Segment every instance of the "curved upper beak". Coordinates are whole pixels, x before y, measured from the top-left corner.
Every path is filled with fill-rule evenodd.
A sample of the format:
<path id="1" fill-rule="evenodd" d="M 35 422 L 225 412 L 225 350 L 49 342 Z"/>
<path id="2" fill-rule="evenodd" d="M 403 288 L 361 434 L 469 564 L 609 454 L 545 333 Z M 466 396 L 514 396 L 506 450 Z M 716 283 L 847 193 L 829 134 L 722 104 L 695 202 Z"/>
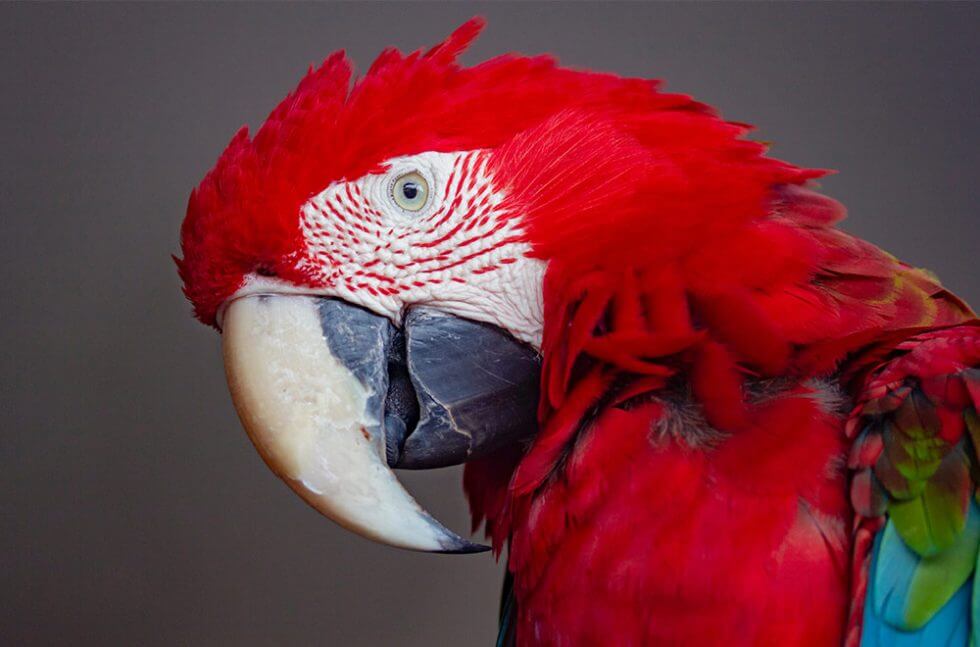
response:
<path id="1" fill-rule="evenodd" d="M 384 318 L 339 300 L 299 295 L 254 295 L 233 300 L 226 309 L 223 324 L 223 348 L 227 378 L 236 410 L 251 440 L 270 468 L 315 509 L 348 529 L 380 542 L 414 550 L 461 553 L 488 549 L 461 538 L 426 513 L 396 479 L 390 467 L 426 468 L 454 464 L 492 451 L 507 443 L 525 440 L 534 434 L 539 364 L 536 352 L 496 328 L 426 309 L 409 310 L 401 331 Z"/>

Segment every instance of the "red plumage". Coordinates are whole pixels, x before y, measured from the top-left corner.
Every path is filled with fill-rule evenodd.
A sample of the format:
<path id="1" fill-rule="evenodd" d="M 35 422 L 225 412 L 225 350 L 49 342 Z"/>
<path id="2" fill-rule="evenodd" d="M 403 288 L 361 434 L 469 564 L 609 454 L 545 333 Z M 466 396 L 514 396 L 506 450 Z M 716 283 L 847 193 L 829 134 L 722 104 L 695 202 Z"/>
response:
<path id="1" fill-rule="evenodd" d="M 843 206 L 806 186 L 824 173 L 766 158 L 764 145 L 743 139 L 748 127 L 724 121 L 712 109 L 683 95 L 661 93 L 656 82 L 560 68 L 548 57 L 503 56 L 466 69 L 454 61 L 482 26 L 473 20 L 428 53 L 383 52 L 364 77 L 350 86 L 350 67 L 341 52 L 310 72 L 252 139 L 242 130 L 192 196 L 182 234 L 181 275 L 199 318 L 213 325 L 217 306 L 238 288 L 245 273 L 264 268 L 301 285 L 314 280 L 295 263 L 298 206 L 333 180 L 359 177 L 394 156 L 426 151 L 489 150 L 491 175 L 510 212 L 519 214 L 533 255 L 546 261 L 540 432 L 528 450 L 516 447 L 467 465 L 465 483 L 476 525 L 483 521 L 498 553 L 507 544 L 518 609 L 517 637 L 521 644 L 830 644 L 860 632 L 851 597 L 863 600 L 865 563 L 874 516 L 855 518 L 848 494 L 846 405 L 861 397 L 869 375 L 904 352 L 903 375 L 939 376 L 970 361 L 964 343 L 944 352 L 914 353 L 915 344 L 942 346 L 929 331 L 969 321 L 973 313 L 930 276 L 833 227 L 845 216 Z M 877 452 L 873 438 L 857 452 L 862 466 Z"/>

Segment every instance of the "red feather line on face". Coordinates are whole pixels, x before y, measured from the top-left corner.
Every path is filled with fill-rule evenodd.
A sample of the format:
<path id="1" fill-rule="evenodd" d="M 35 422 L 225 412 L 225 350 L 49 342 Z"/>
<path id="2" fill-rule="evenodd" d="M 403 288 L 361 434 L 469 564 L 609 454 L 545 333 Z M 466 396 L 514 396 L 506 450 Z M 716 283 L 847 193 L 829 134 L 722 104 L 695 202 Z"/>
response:
<path id="1" fill-rule="evenodd" d="M 499 267 L 486 258 L 494 258 L 494 252 L 511 243 L 520 241 L 516 234 L 495 239 L 494 235 L 511 224 L 511 217 L 487 209 L 492 187 L 486 186 L 474 191 L 475 179 L 481 172 L 487 152 L 475 151 L 459 156 L 446 180 L 440 206 L 431 213 L 417 218 L 412 228 L 400 231 L 383 223 L 359 191 L 348 190 L 321 197 L 309 203 L 312 214 L 303 215 L 308 264 L 329 268 L 338 261 L 341 266 L 326 279 L 333 284 L 343 284 L 352 293 L 363 291 L 373 295 L 404 295 L 417 288 L 438 285 L 450 280 L 464 280 L 446 271 L 469 263 L 473 274 L 486 273 Z M 383 263 L 378 255 L 366 261 L 353 252 L 358 245 L 375 245 L 375 254 L 389 251 L 406 240 L 418 254 L 410 260 L 390 260 Z M 506 257 L 497 261 L 502 265 L 517 261 Z"/>

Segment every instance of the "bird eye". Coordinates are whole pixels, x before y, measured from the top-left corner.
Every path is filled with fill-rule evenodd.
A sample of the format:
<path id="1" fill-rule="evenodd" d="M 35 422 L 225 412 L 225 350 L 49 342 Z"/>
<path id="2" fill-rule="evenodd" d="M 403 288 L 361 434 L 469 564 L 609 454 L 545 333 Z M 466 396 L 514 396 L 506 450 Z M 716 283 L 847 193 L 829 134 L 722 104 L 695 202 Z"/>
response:
<path id="1" fill-rule="evenodd" d="M 420 173 L 412 171 L 397 177 L 392 184 L 390 192 L 393 200 L 400 208 L 412 212 L 418 212 L 427 204 L 429 192 L 428 182 Z"/>

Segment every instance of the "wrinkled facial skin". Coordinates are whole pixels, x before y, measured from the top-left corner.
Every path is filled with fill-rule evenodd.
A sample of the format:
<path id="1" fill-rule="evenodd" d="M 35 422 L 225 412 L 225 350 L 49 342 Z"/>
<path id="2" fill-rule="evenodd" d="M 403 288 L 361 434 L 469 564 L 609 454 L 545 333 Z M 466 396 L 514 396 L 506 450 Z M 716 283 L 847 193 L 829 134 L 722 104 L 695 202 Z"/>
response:
<path id="1" fill-rule="evenodd" d="M 545 263 L 527 256 L 530 249 L 517 217 L 502 208 L 502 193 L 496 189 L 488 171 L 488 153 L 480 151 L 453 153 L 427 153 L 390 160 L 384 172 L 333 184 L 303 204 L 299 222 L 305 247 L 295 266 L 308 277 L 312 294 L 340 298 L 398 322 L 407 306 L 422 304 L 473 320 L 497 325 L 521 341 L 540 347 L 542 323 L 541 286 Z M 428 186 L 428 199 L 418 212 L 401 208 L 391 195 L 398 178 L 414 173 L 424 178 Z M 251 275 L 235 296 L 273 290 L 278 284 L 264 277 Z"/>

